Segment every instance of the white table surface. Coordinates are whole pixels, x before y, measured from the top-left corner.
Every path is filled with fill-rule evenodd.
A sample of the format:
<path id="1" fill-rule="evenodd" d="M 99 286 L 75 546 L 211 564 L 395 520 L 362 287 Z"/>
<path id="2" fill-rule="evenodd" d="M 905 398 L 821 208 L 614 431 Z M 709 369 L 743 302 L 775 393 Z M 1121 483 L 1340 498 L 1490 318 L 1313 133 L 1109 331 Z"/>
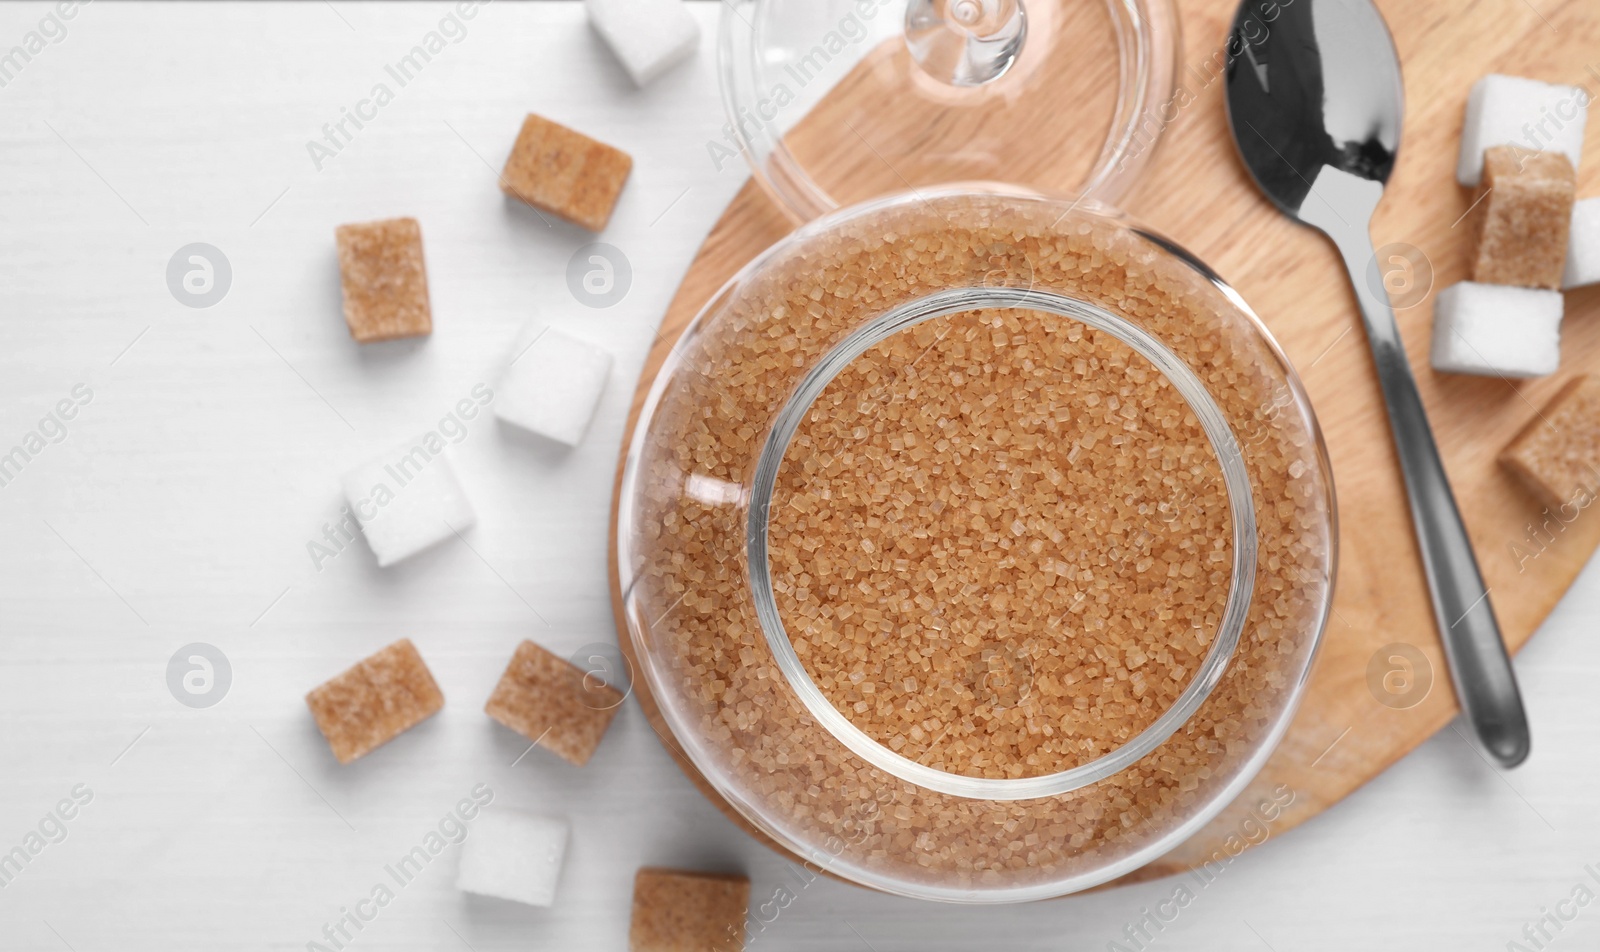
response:
<path id="1" fill-rule="evenodd" d="M 89 5 L 0 92 L 0 449 L 8 448 L 79 383 L 94 397 L 0 495 L 0 852 L 20 843 L 55 802 L 83 783 L 94 798 L 0 895 L 0 949 L 86 952 L 303 950 L 479 782 L 501 803 L 569 816 L 575 832 L 556 907 L 546 910 L 469 897 L 454 890 L 455 846 L 406 887 L 349 948 L 474 951 L 625 948 L 632 873 L 643 863 L 748 870 L 759 903 L 787 878 L 781 859 L 741 834 L 686 782 L 631 702 L 586 769 L 534 752 L 480 711 L 515 642 L 531 636 L 560 651 L 614 638 L 605 567 L 608 498 L 629 395 L 660 315 L 698 244 L 745 176 L 741 166 L 717 171 L 704 144 L 721 133 L 712 41 L 717 3 L 695 4 L 707 32 L 697 59 L 643 92 L 633 89 L 573 3 L 494 4 L 319 172 L 304 147 L 440 19 L 444 4 L 112 4 Z M 1593 701 L 1600 672 L 1600 580 L 1592 566 L 1518 662 L 1537 738 L 1531 762 L 1499 777 L 1448 730 L 1329 813 L 1241 859 L 1147 947 L 1195 950 L 1505 949 L 1527 922 L 1568 897 L 1600 858 L 1600 730 Z M 339 473 L 434 423 L 492 369 L 520 325 L 542 319 L 611 348 L 618 364 L 587 441 L 561 453 L 480 416 L 450 455 L 480 517 L 466 537 L 384 571 L 360 544 L 316 571 L 305 546 L 340 509 Z M 1142 910 L 1173 893 L 1173 880 L 1020 908 L 943 908 L 816 881 L 750 942 L 751 949 L 1105 949 Z M 635 155 L 637 167 L 604 239 L 630 257 L 635 283 L 621 304 L 599 311 L 576 304 L 563 278 L 569 257 L 589 236 L 503 200 L 494 176 L 526 111 L 564 120 Z M 424 228 L 436 331 L 424 342 L 357 347 L 342 323 L 331 230 L 337 223 L 415 214 Z M 300 700 L 307 689 L 401 635 L 418 643 L 449 700 L 442 714 L 352 766 L 337 767 Z M 168 257 L 197 240 L 222 248 L 234 269 L 230 293 L 208 310 L 180 306 L 165 284 Z M 167 658 L 190 641 L 216 645 L 233 666 L 230 693 L 208 710 L 182 707 L 166 687 Z M 23 39 L 50 5 L 0 4 L 0 51 Z M 1582 909 L 1550 947 L 1577 950 L 1600 945 L 1600 903 Z"/>

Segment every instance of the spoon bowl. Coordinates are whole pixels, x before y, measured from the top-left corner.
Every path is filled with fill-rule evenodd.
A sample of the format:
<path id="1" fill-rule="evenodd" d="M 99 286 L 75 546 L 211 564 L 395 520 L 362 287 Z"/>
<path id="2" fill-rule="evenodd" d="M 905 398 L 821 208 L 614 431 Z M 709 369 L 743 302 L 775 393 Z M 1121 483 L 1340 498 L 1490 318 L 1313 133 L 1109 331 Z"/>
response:
<path id="1" fill-rule="evenodd" d="M 1322 168 L 1330 168 L 1383 186 L 1392 173 L 1399 148 L 1404 106 L 1404 91 L 1398 56 L 1382 16 L 1368 0 L 1300 0 L 1284 5 L 1245 1 L 1236 17 L 1230 41 L 1226 107 L 1240 154 L 1257 185 L 1287 216 L 1300 219 Z M 1267 23 L 1262 7 L 1272 8 L 1276 15 Z"/>

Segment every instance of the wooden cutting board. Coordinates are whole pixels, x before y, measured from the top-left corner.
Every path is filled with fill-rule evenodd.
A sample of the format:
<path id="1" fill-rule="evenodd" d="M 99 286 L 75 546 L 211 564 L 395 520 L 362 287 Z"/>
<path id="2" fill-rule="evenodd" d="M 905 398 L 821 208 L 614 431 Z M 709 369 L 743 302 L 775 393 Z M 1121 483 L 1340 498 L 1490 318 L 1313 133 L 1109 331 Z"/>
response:
<path id="1" fill-rule="evenodd" d="M 1185 46 L 1178 81 L 1190 94 L 1125 209 L 1197 254 L 1237 288 L 1268 325 L 1304 379 L 1325 434 L 1337 486 L 1341 545 L 1338 584 L 1326 636 L 1304 701 L 1284 741 L 1250 789 L 1194 838 L 1128 878 L 1147 879 L 1186 870 L 1261 842 L 1259 803 L 1293 797 L 1287 808 L 1265 825 L 1273 838 L 1336 803 L 1449 723 L 1456 712 L 1395 458 L 1353 291 L 1331 243 L 1278 215 L 1256 191 L 1237 159 L 1227 131 L 1217 59 L 1234 12 L 1233 0 L 1179 0 Z M 1549 379 L 1524 381 L 1436 374 L 1427 360 L 1435 291 L 1466 277 L 1472 195 L 1453 181 L 1466 94 L 1475 80 L 1491 71 L 1583 86 L 1600 97 L 1600 5 L 1588 0 L 1484 0 L 1461 6 L 1429 0 L 1378 0 L 1399 48 L 1405 74 L 1407 110 L 1399 162 L 1372 230 L 1376 247 L 1402 243 L 1426 256 L 1433 279 L 1411 270 L 1396 276 L 1398 321 L 1508 645 L 1520 649 L 1570 585 L 1600 539 L 1600 514 L 1538 530 L 1548 517 L 1495 463 L 1495 454 L 1573 372 L 1600 371 L 1600 286 L 1567 293 L 1561 372 Z M 752 180 L 740 191 L 706 239 L 667 312 L 639 382 L 629 426 L 673 342 L 715 291 L 755 255 L 795 227 Z M 866 130 L 835 120 L 866 107 L 859 70 L 841 82 L 791 135 L 791 146 L 818 161 L 835 141 L 853 176 L 879 176 L 891 192 L 893 170 L 861 164 L 859 144 L 843 137 L 913 135 L 926 120 L 901 104 Z M 1036 148 L 1017 154 L 1018 169 L 1042 168 L 1074 145 L 1042 133 Z M 692 780 L 747 829 L 678 752 L 649 697 L 639 701 Z M 1579 175 L 1579 196 L 1600 195 L 1600 159 L 1592 156 Z M 1388 645 L 1413 647 L 1425 661 L 1405 669 Z M 624 625 L 613 549 L 612 582 L 619 629 Z M 1057 117 L 1040 115 L 1040 129 L 1060 129 Z M 1539 723 L 1533 723 L 1533 757 L 1539 757 Z M 1478 756 L 1463 743 L 1461 757 Z"/>

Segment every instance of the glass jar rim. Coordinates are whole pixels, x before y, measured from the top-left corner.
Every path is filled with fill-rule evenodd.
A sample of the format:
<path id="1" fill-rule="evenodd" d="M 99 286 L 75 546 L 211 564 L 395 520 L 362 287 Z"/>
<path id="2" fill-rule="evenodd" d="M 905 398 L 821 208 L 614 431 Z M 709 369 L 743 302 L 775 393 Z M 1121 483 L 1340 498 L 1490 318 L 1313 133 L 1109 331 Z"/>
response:
<path id="1" fill-rule="evenodd" d="M 1157 338 L 1127 318 L 1094 304 L 1054 292 L 1029 288 L 963 287 L 941 290 L 900 305 L 868 321 L 841 340 L 812 367 L 779 412 L 758 456 L 751 487 L 747 519 L 746 552 L 751 591 L 763 636 L 786 682 L 820 726 L 868 764 L 924 789 L 962 798 L 998 801 L 1030 800 L 1063 795 L 1124 771 L 1163 744 L 1195 714 L 1224 675 L 1245 627 L 1253 594 L 1257 551 L 1255 503 L 1243 453 L 1223 411 L 1188 364 Z M 849 363 L 891 335 L 928 320 L 982 308 L 1034 310 L 1072 319 L 1113 336 L 1150 362 L 1172 383 L 1199 421 L 1218 460 L 1230 506 L 1233 560 L 1227 603 L 1207 657 L 1176 701 L 1144 730 L 1110 752 L 1067 770 L 1025 778 L 983 778 L 953 773 L 913 761 L 873 739 L 836 708 L 811 678 L 790 640 L 776 603 L 768 556 L 769 513 L 779 471 L 791 441 L 815 400 Z"/>

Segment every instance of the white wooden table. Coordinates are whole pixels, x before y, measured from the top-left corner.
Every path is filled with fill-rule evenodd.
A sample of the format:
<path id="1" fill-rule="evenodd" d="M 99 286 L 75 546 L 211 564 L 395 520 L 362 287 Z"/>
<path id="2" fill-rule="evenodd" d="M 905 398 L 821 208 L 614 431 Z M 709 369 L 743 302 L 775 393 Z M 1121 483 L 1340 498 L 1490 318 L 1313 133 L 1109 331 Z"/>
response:
<path id="1" fill-rule="evenodd" d="M 780 859 L 741 834 L 689 786 L 631 704 L 587 769 L 535 752 L 480 711 L 515 642 L 530 635 L 560 651 L 614 638 L 605 571 L 608 496 L 629 393 L 659 317 L 699 242 L 744 177 L 743 167 L 715 168 L 705 142 L 721 136 L 712 39 L 718 4 L 695 4 L 707 32 L 697 59 L 644 92 L 633 89 L 572 2 L 490 5 L 318 170 L 305 145 L 357 104 L 450 9 L 446 4 L 266 3 L 150 5 L 102 1 L 83 8 L 0 89 L 0 453 L 25 439 L 64 397 L 91 395 L 0 490 L 0 852 L 22 845 L 61 798 L 93 796 L 0 892 L 0 949 L 87 952 L 301 950 L 358 900 L 476 784 L 489 784 L 497 802 L 568 816 L 575 830 L 557 907 L 543 910 L 465 896 L 455 891 L 453 845 L 348 945 L 377 950 L 625 949 L 632 873 L 643 863 L 746 869 L 760 904 L 788 879 Z M 1243 858 L 1146 947 L 1194 950 L 1505 949 L 1527 923 L 1569 897 L 1600 858 L 1600 730 L 1594 702 L 1600 671 L 1600 578 L 1591 569 L 1519 661 L 1537 740 L 1528 766 L 1498 777 L 1449 730 L 1327 815 Z M 359 545 L 316 569 L 305 547 L 340 510 L 339 473 L 435 423 L 492 370 L 520 325 L 542 319 L 612 348 L 619 364 L 587 441 L 563 454 L 479 416 L 450 454 L 480 517 L 470 534 L 386 571 Z M 753 949 L 1106 949 L 1144 909 L 1173 893 L 1172 881 L 1017 908 L 941 908 L 816 881 L 750 941 Z M 494 175 L 527 111 L 565 121 L 633 153 L 637 168 L 605 238 L 631 260 L 633 287 L 613 308 L 585 308 L 566 289 L 567 261 L 590 237 L 503 200 Z M 441 715 L 355 765 L 337 767 L 300 701 L 305 690 L 401 635 L 419 644 L 449 700 Z M 357 347 L 343 328 L 332 237 L 335 224 L 407 213 L 423 222 L 436 328 L 428 341 Z M 205 710 L 181 706 L 167 687 L 168 657 L 192 641 L 214 645 L 232 665 L 226 698 Z M 233 271 L 228 294 L 209 309 L 183 306 L 167 288 L 168 258 L 193 241 L 221 248 Z M 0 56 L 38 26 L 51 4 L 0 4 Z M 1581 909 L 1549 947 L 1578 950 L 1600 945 L 1600 904 Z"/>

